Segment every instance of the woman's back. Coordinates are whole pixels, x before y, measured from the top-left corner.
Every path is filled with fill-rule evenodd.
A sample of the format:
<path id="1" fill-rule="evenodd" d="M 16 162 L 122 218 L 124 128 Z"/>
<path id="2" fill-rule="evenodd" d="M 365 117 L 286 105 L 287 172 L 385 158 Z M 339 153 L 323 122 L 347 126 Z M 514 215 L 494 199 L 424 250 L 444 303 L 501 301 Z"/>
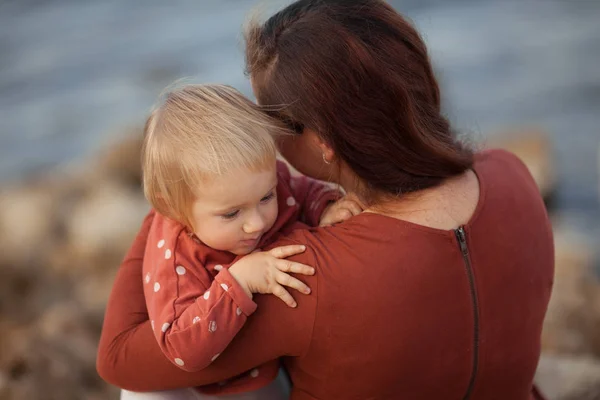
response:
<path id="1" fill-rule="evenodd" d="M 480 200 L 471 221 L 460 229 L 447 231 L 422 226 L 381 215 L 365 213 L 333 228 L 297 233 L 315 253 L 318 274 L 317 303 L 312 338 L 304 356 L 289 359 L 287 363 L 294 385 L 294 399 L 330 398 L 357 399 L 464 399 L 529 399 L 540 350 L 540 334 L 553 280 L 553 249 L 552 234 L 543 203 L 535 184 L 523 164 L 512 155 L 502 151 L 491 151 L 478 156 L 475 168 L 480 184 Z"/>
<path id="2" fill-rule="evenodd" d="M 257 310 L 229 346 L 208 368 L 193 374 L 181 372 L 167 360 L 156 345 L 145 308 L 142 286 L 142 259 L 152 214 L 148 216 L 117 277 L 106 314 L 98 358 L 98 371 L 109 382 L 132 391 L 151 391 L 219 382 L 283 356 L 294 385 L 292 399 L 500 399 L 523 400 L 532 398 L 532 382 L 539 356 L 542 324 L 550 294 L 553 276 L 553 247 L 551 230 L 541 197 L 527 169 L 515 156 L 503 151 L 491 151 L 477 156 L 474 168 L 479 179 L 480 199 L 474 214 L 462 230 L 439 230 L 376 214 L 364 213 L 334 227 L 294 231 L 272 245 L 299 243 L 307 245 L 307 251 L 292 258 L 316 267 L 316 275 L 304 278 L 313 291 L 310 296 L 295 296 L 299 306 L 293 310 L 273 296 L 256 296 Z M 258 388 L 273 377 L 261 375 L 256 382 Z"/>

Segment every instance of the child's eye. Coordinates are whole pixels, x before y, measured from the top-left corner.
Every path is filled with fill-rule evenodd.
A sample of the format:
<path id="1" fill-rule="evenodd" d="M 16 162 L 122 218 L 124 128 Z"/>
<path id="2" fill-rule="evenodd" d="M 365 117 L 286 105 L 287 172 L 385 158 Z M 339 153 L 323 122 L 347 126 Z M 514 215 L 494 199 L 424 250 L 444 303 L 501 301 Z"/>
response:
<path id="1" fill-rule="evenodd" d="M 276 193 L 272 192 L 271 193 L 261 199 L 261 202 L 264 203 L 265 203 L 274 198 L 275 194 Z"/>
<path id="2" fill-rule="evenodd" d="M 229 213 L 225 214 L 222 215 L 222 218 L 227 219 L 232 219 L 236 217 L 239 213 L 239 210 L 237 210 Z"/>

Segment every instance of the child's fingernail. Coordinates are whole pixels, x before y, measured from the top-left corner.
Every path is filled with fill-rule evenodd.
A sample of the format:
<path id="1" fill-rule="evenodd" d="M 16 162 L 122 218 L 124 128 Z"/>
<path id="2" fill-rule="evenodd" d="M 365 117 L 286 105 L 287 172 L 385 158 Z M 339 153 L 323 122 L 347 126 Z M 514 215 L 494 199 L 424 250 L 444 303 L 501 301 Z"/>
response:
<path id="1" fill-rule="evenodd" d="M 301 244 L 301 249 L 302 251 L 306 250 L 306 246 L 302 245 Z"/>
<path id="2" fill-rule="evenodd" d="M 312 269 L 311 267 L 310 272 L 311 275 L 315 273 L 315 269 L 313 267 Z"/>
<path id="3" fill-rule="evenodd" d="M 297 306 L 297 302 L 296 304 L 295 302 L 291 304 L 291 307 L 294 308 Z"/>
<path id="4" fill-rule="evenodd" d="M 305 288 L 304 291 L 304 293 L 309 294 L 311 292 L 310 288 Z"/>

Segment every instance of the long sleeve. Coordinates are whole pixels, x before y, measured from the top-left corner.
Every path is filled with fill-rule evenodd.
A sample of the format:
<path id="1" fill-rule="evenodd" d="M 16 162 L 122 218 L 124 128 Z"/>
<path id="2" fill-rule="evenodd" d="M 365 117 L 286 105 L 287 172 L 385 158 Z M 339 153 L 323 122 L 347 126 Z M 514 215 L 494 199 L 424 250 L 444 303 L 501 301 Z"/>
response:
<path id="1" fill-rule="evenodd" d="M 247 317 L 255 311 L 256 305 L 237 285 L 233 285 L 234 279 L 226 267 L 220 266 L 221 271 L 212 282 L 206 279 L 208 275 L 189 247 L 191 240 L 156 239 L 151 233 L 144 260 L 144 281 L 146 301 L 152 328 L 161 349 L 167 358 L 185 371 L 196 371 L 204 368 L 217 358 L 235 336 L 246 321 Z M 162 246 L 154 246 L 154 241 Z M 165 251 L 169 257 L 164 257 Z"/>
<path id="2" fill-rule="evenodd" d="M 219 252 L 193 240 L 182 225 L 159 214 L 155 215 L 149 233 L 143 263 L 145 297 L 150 320 L 157 342 L 167 358 L 185 371 L 194 371 L 203 369 L 218 357 L 235 336 L 246 320 L 256 310 L 256 305 L 238 285 L 232 285 L 234 279 L 227 270 L 228 265 L 210 266 L 214 271 L 220 270 L 214 280 L 203 264 L 210 261 L 208 255 Z"/>
<path id="3" fill-rule="evenodd" d="M 293 176 L 284 162 L 278 161 L 277 167 L 279 179 L 286 181 L 292 192 L 293 196 L 293 200 L 300 208 L 300 220 L 310 226 L 318 226 L 320 221 L 321 216 L 328 205 L 340 199 L 343 195 L 341 191 L 337 189 L 331 184 L 310 178 L 303 175 Z"/>
<path id="4" fill-rule="evenodd" d="M 312 335 L 318 292 L 316 277 L 301 277 L 313 290 L 310 296 L 295 296 L 299 306 L 294 309 L 288 307 L 273 295 L 258 295 L 254 298 L 259 307 L 223 353 L 205 369 L 191 373 L 182 370 L 164 356 L 154 336 L 146 307 L 143 288 L 142 260 L 153 214 L 145 219 L 140 231 L 119 270 L 108 302 L 102 334 L 99 345 L 97 368 L 99 375 L 108 382 L 122 388 L 134 391 L 152 391 L 204 385 L 222 381 L 245 372 L 257 366 L 285 355 L 298 356 L 306 353 Z M 314 253 L 309 250 L 291 259 L 311 265 L 315 264 Z M 293 244 L 288 240 L 278 242 L 278 245 Z M 234 287 L 237 282 L 230 282 Z"/>

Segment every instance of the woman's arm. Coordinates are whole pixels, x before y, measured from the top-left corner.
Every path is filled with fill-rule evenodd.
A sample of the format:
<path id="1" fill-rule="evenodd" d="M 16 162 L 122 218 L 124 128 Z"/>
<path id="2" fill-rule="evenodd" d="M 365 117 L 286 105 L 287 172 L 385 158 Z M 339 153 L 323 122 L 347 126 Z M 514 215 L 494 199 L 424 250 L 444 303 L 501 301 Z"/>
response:
<path id="1" fill-rule="evenodd" d="M 134 391 L 152 391 L 203 385 L 221 381 L 244 372 L 254 367 L 284 355 L 297 356 L 302 355 L 308 347 L 311 338 L 318 291 L 316 277 L 301 277 L 312 288 L 312 295 L 297 297 L 298 308 L 290 308 L 273 295 L 255 296 L 258 309 L 223 354 L 207 368 L 198 372 L 185 372 L 173 365 L 162 353 L 152 333 L 144 298 L 142 275 L 142 261 L 146 239 L 153 214 L 151 213 L 145 220 L 139 233 L 118 272 L 107 307 L 97 360 L 97 369 L 100 376 L 108 382 L 122 388 Z M 314 255 L 308 250 L 292 259 L 310 265 L 315 265 Z M 277 242 L 277 245 L 299 244 L 291 239 Z"/>

